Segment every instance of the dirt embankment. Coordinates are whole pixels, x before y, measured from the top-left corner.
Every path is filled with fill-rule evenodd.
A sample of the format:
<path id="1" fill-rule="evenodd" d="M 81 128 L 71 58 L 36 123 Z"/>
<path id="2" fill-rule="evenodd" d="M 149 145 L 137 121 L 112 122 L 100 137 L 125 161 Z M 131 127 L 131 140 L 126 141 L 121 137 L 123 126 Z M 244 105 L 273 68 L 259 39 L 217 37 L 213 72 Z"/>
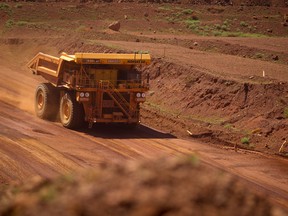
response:
<path id="1" fill-rule="evenodd" d="M 266 152 L 277 153 L 283 142 L 287 139 L 288 129 L 287 111 L 288 103 L 288 83 L 261 77 L 253 76 L 253 79 L 240 80 L 228 79 L 210 74 L 204 73 L 192 67 L 186 67 L 161 60 L 155 60 L 152 65 L 146 68 L 146 73 L 150 73 L 152 90 L 150 94 L 148 102 L 143 106 L 144 110 L 144 122 L 182 136 L 188 135 L 187 130 L 189 130 L 194 138 L 200 138 L 206 141 L 213 141 L 236 145 L 240 145 L 243 147 Z M 161 121 L 153 121 L 153 114 L 162 119 Z M 248 139 L 247 143 L 241 143 L 241 139 L 245 137 Z"/>
<path id="2" fill-rule="evenodd" d="M 151 162 L 132 162 L 124 164 L 104 164 L 96 170 L 91 170 L 77 175 L 71 174 L 52 180 L 47 180 L 39 178 L 35 178 L 22 185 L 17 185 L 0 188 L 0 215 L 27 215 L 31 216 L 36 215 L 128 215 L 138 216 L 157 215 L 234 215 L 237 208 L 237 215 L 284 216 L 285 212 L 280 208 L 273 205 L 267 198 L 247 189 L 247 187 L 232 176 L 219 170 L 212 169 L 201 164 L 195 156 L 184 159 L 170 160 L 162 159 Z"/>

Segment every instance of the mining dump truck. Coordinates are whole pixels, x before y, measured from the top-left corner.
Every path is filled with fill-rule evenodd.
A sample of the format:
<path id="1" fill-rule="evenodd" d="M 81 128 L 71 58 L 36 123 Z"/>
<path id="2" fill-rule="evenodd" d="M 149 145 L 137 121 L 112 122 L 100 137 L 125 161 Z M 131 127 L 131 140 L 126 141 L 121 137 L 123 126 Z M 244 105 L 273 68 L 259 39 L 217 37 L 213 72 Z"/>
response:
<path id="1" fill-rule="evenodd" d="M 43 119 L 56 119 L 58 115 L 63 126 L 72 129 L 82 127 L 86 121 L 91 128 L 95 122 L 104 123 L 121 123 L 134 126 L 139 123 L 139 115 L 140 103 L 145 102 L 146 96 L 145 92 L 149 89 L 149 77 L 142 79 L 141 66 L 149 64 L 151 59 L 149 54 L 134 53 L 130 54 L 106 53 L 76 53 L 72 56 L 62 52 L 60 58 L 42 53 L 38 53 L 26 66 L 36 75 L 40 75 L 48 81 L 39 85 L 36 90 L 35 97 L 35 111 L 37 116 Z"/>

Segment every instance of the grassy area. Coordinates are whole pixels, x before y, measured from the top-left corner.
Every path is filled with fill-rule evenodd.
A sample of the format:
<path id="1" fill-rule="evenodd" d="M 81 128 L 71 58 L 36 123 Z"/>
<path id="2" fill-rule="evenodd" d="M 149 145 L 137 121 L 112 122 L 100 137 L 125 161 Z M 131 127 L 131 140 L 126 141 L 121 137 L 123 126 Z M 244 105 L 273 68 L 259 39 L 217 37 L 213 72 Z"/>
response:
<path id="1" fill-rule="evenodd" d="M 187 26 L 186 27 L 196 33 L 199 33 L 199 29 L 200 21 L 195 19 L 187 19 L 185 22 Z"/>
<path id="2" fill-rule="evenodd" d="M 9 7 L 11 6 L 6 3 L 0 3 L 0 11 L 3 11 L 9 15 L 9 16 L 12 15 L 13 12 L 11 7 Z"/>
<path id="3" fill-rule="evenodd" d="M 183 115 L 179 112 L 177 112 L 173 109 L 169 109 L 158 104 L 153 103 L 149 102 L 146 102 L 145 105 L 146 105 L 153 109 L 158 111 L 160 113 L 165 114 L 169 114 L 172 118 L 176 117 L 179 119 L 196 121 L 200 122 L 207 123 L 215 125 L 219 125 L 223 123 L 225 120 L 224 118 L 217 116 L 208 116 L 190 115 Z"/>
<path id="4" fill-rule="evenodd" d="M 231 23 L 232 21 L 227 19 L 225 20 L 221 23 L 211 25 L 200 22 L 199 18 L 196 16 L 185 20 L 186 27 L 192 31 L 193 33 L 204 36 L 229 37 L 243 37 L 258 38 L 269 37 L 266 35 L 257 33 L 245 32 L 239 30 L 241 29 L 237 29 L 237 31 L 231 31 Z M 245 27 L 246 28 L 247 26 L 247 30 L 251 31 L 253 30 L 251 26 L 248 26 L 248 24 L 244 22 L 241 22 L 240 25 Z"/>
<path id="5" fill-rule="evenodd" d="M 259 38 L 268 37 L 267 35 L 254 33 L 250 33 L 238 32 L 222 31 L 213 31 L 213 35 L 215 36 L 228 37 L 242 37 Z"/>
<path id="6" fill-rule="evenodd" d="M 214 125 L 219 125 L 223 123 L 224 121 L 225 123 L 225 119 L 217 116 L 205 116 L 189 115 L 185 115 L 187 116 L 182 116 L 184 120 L 185 119 L 191 120 L 198 121 L 211 124 Z"/>
<path id="7" fill-rule="evenodd" d="M 158 7 L 159 10 L 169 11 L 172 10 L 171 6 L 169 5 L 166 5 Z"/>

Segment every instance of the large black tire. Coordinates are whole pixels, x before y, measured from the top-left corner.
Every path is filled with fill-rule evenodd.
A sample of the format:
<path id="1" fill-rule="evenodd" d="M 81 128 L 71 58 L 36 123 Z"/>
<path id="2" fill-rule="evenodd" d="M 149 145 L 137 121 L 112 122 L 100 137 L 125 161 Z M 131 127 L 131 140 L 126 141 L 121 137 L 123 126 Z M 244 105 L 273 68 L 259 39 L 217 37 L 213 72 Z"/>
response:
<path id="1" fill-rule="evenodd" d="M 59 90 L 50 83 L 41 83 L 37 88 L 35 94 L 35 102 L 34 106 L 36 115 L 40 118 L 42 119 L 51 120 L 55 120 L 57 117 L 59 109 L 59 99 L 60 95 Z"/>
<path id="2" fill-rule="evenodd" d="M 60 113 L 59 111 L 60 116 L 60 120 L 63 126 L 70 129 L 75 129 L 83 127 L 84 123 L 84 112 L 83 105 L 76 101 L 76 98 L 74 93 L 70 92 L 66 92 L 61 99 L 60 104 Z"/>

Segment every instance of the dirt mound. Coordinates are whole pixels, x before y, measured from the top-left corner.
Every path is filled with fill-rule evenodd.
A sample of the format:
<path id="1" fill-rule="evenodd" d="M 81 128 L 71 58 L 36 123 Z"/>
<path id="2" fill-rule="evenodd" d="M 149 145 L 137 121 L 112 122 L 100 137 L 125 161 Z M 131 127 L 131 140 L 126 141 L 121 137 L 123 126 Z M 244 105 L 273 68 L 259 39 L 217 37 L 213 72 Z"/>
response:
<path id="1" fill-rule="evenodd" d="M 151 94 L 150 92 L 149 102 L 144 105 L 144 109 L 152 110 L 152 114 L 147 113 L 143 114 L 144 122 L 182 136 L 188 135 L 187 130 L 193 133 L 195 138 L 207 138 L 235 145 L 238 144 L 252 149 L 277 153 L 284 140 L 287 139 L 288 129 L 286 110 L 288 106 L 288 85 L 287 83 L 266 78 L 254 76 L 246 79 L 248 81 L 239 81 L 204 73 L 192 67 L 186 67 L 157 59 L 150 66 L 146 68 L 146 73 L 150 73 L 152 89 L 157 89 Z M 163 116 L 162 120 L 153 121 L 152 115 Z M 248 143 L 241 143 L 241 139 L 245 137 L 248 139 Z M 167 101 L 167 95 L 171 95 Z"/>
<path id="2" fill-rule="evenodd" d="M 232 176 L 220 170 L 216 170 L 199 163 L 197 157 L 191 157 L 184 159 L 166 160 L 162 159 L 152 162 L 129 163 L 125 165 L 102 165 L 101 168 L 77 175 L 67 175 L 54 180 L 36 178 L 23 185 L 13 186 L 6 188 L 2 187 L 0 193 L 0 215 L 94 215 L 168 215 L 234 215 L 236 210 L 238 215 L 257 215 L 261 216 L 276 215 L 284 215 L 284 211 L 277 207 L 273 206 L 265 196 L 248 191 L 246 187 Z"/>

